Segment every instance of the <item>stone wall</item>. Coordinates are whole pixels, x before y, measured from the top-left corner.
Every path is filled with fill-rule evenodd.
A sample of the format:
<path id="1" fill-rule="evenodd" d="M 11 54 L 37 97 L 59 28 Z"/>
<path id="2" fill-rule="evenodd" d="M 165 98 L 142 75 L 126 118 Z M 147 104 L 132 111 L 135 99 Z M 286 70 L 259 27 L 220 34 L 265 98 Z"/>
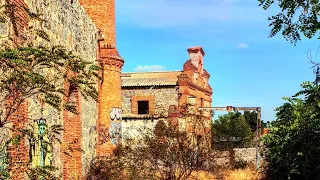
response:
<path id="1" fill-rule="evenodd" d="M 256 148 L 235 148 L 234 151 L 234 155 L 235 161 L 243 161 L 254 164 L 256 163 Z"/>
<path id="2" fill-rule="evenodd" d="M 175 86 L 172 86 L 166 87 L 157 86 L 152 88 L 148 87 L 130 88 L 122 88 L 122 106 L 123 114 L 131 114 L 132 103 L 131 100 L 133 96 L 154 96 L 154 114 L 157 115 L 163 114 L 165 116 L 169 115 L 168 114 L 168 110 L 170 105 L 174 105 L 178 106 L 178 93 Z"/>
<path id="3" fill-rule="evenodd" d="M 42 15 L 41 17 L 46 21 L 42 23 L 38 23 L 34 21 L 28 24 L 36 27 L 36 28 L 45 30 L 48 34 L 51 40 L 50 44 L 60 45 L 64 46 L 87 61 L 94 62 L 97 58 L 97 34 L 98 30 L 95 25 L 87 14 L 83 7 L 79 4 L 78 0 L 55 1 L 49 0 L 24 0 L 27 4 L 33 11 Z"/>
<path id="4" fill-rule="evenodd" d="M 33 41 L 35 45 L 60 45 L 65 47 L 88 62 L 95 63 L 97 56 L 98 39 L 97 36 L 98 29 L 87 14 L 83 7 L 79 4 L 78 0 L 69 1 L 69 0 L 64 1 L 42 0 L 25 0 L 25 2 L 32 11 L 43 15 L 40 17 L 46 20 L 42 23 L 35 21 L 29 21 L 29 27 L 33 26 L 37 29 L 42 29 L 48 34 L 51 41 L 49 43 L 34 37 Z M 80 171 L 84 175 L 87 167 L 92 158 L 95 156 L 96 134 L 95 127 L 96 129 L 97 112 L 97 104 L 94 100 L 90 99 L 87 101 L 80 95 L 80 128 L 82 129 L 68 129 L 65 136 L 69 133 L 72 134 L 78 134 L 77 136 L 81 137 L 80 141 L 78 142 L 83 152 L 81 156 L 82 165 L 83 165 Z M 54 123 L 64 125 L 62 113 L 57 112 L 53 115 L 50 107 L 47 107 L 44 113 L 50 115 L 50 119 L 54 119 L 54 121 L 48 121 L 49 125 Z M 63 153 L 58 145 L 53 151 L 54 165 L 58 166 L 60 170 L 60 174 L 63 164 L 60 157 Z M 40 107 L 39 104 L 32 105 L 32 103 L 38 103 L 33 100 L 29 102 L 30 107 L 36 107 L 28 109 L 37 112 Z"/>
<path id="5" fill-rule="evenodd" d="M 237 162 L 244 162 L 255 165 L 255 167 L 257 162 L 256 153 L 256 148 L 236 148 L 232 150 L 234 151 L 216 151 L 214 155 L 216 164 L 220 166 L 224 166 L 228 167 L 231 166 L 232 163 Z"/>
<path id="6" fill-rule="evenodd" d="M 132 105 L 137 105 L 131 100 L 135 100 L 143 97 L 151 97 L 153 98 L 148 98 L 149 102 L 151 100 L 155 102 L 151 103 L 153 109 L 149 111 L 155 114 L 153 116 L 168 117 L 168 110 L 170 105 L 178 105 L 178 93 L 175 86 L 162 87 L 158 86 L 153 88 L 147 87 L 130 87 L 122 88 L 122 108 L 124 117 L 136 116 L 136 114 L 132 113 Z M 152 119 L 150 118 L 145 118 L 137 118 L 129 119 L 125 121 L 122 121 L 122 136 L 128 136 L 128 135 L 137 137 L 144 131 L 152 130 L 156 124 L 158 122 L 159 118 Z M 165 120 L 166 122 L 166 118 L 160 118 L 160 119 Z"/>
<path id="7" fill-rule="evenodd" d="M 152 134 L 155 126 L 159 121 L 161 119 L 157 119 L 152 121 L 149 119 L 141 119 L 137 120 L 134 120 L 122 121 L 121 124 L 122 129 L 121 130 L 123 140 L 127 139 L 128 138 L 132 138 L 134 137 L 136 139 L 143 137 L 143 136 L 148 134 Z M 162 118 L 163 121 L 166 122 L 166 118 Z M 124 142 L 126 141 L 122 141 Z"/>
<path id="8" fill-rule="evenodd" d="M 0 38 L 1 36 L 0 40 L 0 44 L 2 44 L 3 41 L 7 40 L 7 37 L 6 37 L 8 34 L 8 26 L 7 22 L 0 22 Z M 6 0 L 0 0 L 0 6 L 4 5 L 5 1 Z M 0 12 L 3 12 L 5 9 L 4 8 L 0 8 Z"/>

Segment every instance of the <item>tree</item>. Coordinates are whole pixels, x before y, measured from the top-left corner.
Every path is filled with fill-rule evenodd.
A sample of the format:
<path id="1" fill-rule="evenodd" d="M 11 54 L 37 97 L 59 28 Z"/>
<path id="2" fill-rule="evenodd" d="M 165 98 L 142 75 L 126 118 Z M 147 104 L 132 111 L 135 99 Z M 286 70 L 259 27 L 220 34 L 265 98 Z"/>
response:
<path id="1" fill-rule="evenodd" d="M 144 136 L 140 139 L 127 139 L 125 144 L 118 146 L 113 156 L 97 159 L 93 162 L 89 171 L 89 175 L 88 179 L 96 179 L 99 177 L 104 177 L 110 179 L 148 179 L 171 180 L 179 180 L 186 179 L 190 176 L 192 172 L 203 169 L 205 166 L 205 162 L 210 162 L 209 149 L 204 147 L 198 148 L 197 143 L 195 141 L 196 137 L 185 132 L 175 132 L 171 129 L 167 127 L 162 129 L 162 133 L 152 134 L 146 133 L 147 129 L 143 129 Z M 106 165 L 108 161 L 110 164 Z"/>
<path id="2" fill-rule="evenodd" d="M 14 49 L 8 49 L 0 50 L 0 67 L 2 71 L 0 78 L 0 87 L 1 101 L 6 103 L 7 107 L 0 109 L 0 127 L 3 127 L 6 123 L 10 122 L 10 115 L 14 113 L 25 100 L 36 96 L 40 97 L 47 104 L 58 110 L 62 110 L 65 109 L 74 113 L 77 113 L 74 103 L 63 101 L 63 98 L 68 96 L 68 89 L 65 89 L 64 83 L 66 83 L 77 88 L 85 98 L 91 97 L 97 101 L 98 93 L 95 87 L 96 83 L 97 71 L 100 67 L 84 61 L 82 59 L 67 52 L 61 47 L 54 47 L 50 48 L 44 47 L 22 47 Z"/>
<path id="3" fill-rule="evenodd" d="M 248 111 L 244 111 L 243 116 L 246 121 L 250 127 L 252 132 L 254 132 L 252 133 L 256 132 L 257 128 L 257 112 L 253 111 L 252 112 Z"/>
<path id="4" fill-rule="evenodd" d="M 250 146 L 253 139 L 253 136 L 252 131 L 249 125 L 242 114 L 238 112 L 237 113 L 229 112 L 230 113 L 217 117 L 219 118 L 213 122 L 212 127 L 212 145 L 214 148 L 223 149 L 232 149 L 238 147 L 248 147 Z"/>
<path id="5" fill-rule="evenodd" d="M 265 147 L 263 154 L 266 161 L 265 172 L 268 179 L 302 179 L 300 180 L 309 179 L 320 179 L 320 166 L 319 164 L 320 160 L 319 156 L 320 150 L 320 89 L 320 85 L 310 82 L 305 82 L 301 85 L 303 89 L 295 95 L 289 98 L 283 98 L 288 102 L 278 108 L 277 109 L 277 118 L 271 129 L 270 133 L 263 137 L 263 140 Z"/>
<path id="6" fill-rule="evenodd" d="M 98 157 L 92 162 L 87 179 L 96 179 L 103 177 L 106 179 L 148 179 L 171 180 L 179 180 L 188 179 L 193 172 L 204 169 L 212 171 L 214 166 L 213 163 L 214 163 L 209 143 L 206 138 L 202 138 L 195 131 L 193 132 L 179 131 L 172 123 L 159 120 L 154 129 L 144 128 L 133 128 L 128 130 L 139 131 L 142 137 L 133 136 L 128 131 L 124 137 L 125 141 L 114 151 L 113 156 L 107 157 Z M 199 114 L 190 113 L 183 110 L 183 116 L 196 123 L 195 127 L 199 128 L 202 127 L 203 120 Z"/>
<path id="7" fill-rule="evenodd" d="M 50 40 L 46 34 L 40 29 L 30 28 L 35 36 L 42 39 L 47 46 L 36 46 L 26 41 L 16 43 L 12 37 L 7 38 L 11 43 L 2 45 L 0 49 L 0 131 L 9 130 L 13 132 L 14 136 L 0 143 L 17 145 L 26 139 L 29 143 L 30 148 L 34 142 L 39 142 L 45 153 L 49 152 L 54 143 L 59 142 L 59 138 L 55 137 L 62 131 L 62 126 L 53 124 L 47 127 L 42 135 L 34 134 L 34 127 L 30 124 L 25 124 L 25 129 L 12 128 L 7 125 L 13 122 L 12 117 L 25 101 L 32 99 L 44 105 L 46 104 L 59 111 L 65 110 L 76 114 L 78 113 L 74 102 L 66 100 L 69 95 L 69 91 L 68 87 L 76 88 L 82 95 L 86 99 L 91 98 L 98 101 L 98 92 L 96 88 L 97 82 L 100 78 L 98 74 L 100 67 L 85 61 L 79 57 L 68 51 L 63 46 L 52 46 Z M 6 23 L 12 26 L 13 32 L 12 36 L 23 40 L 28 39 L 28 33 L 20 34 L 17 31 L 19 18 L 15 12 L 22 11 L 29 16 L 30 19 L 34 19 L 43 22 L 39 15 L 30 11 L 28 8 L 9 3 L 12 1 L 5 0 L 6 4 L 0 7 L 0 23 Z M 50 173 L 56 168 L 49 166 L 42 166 L 44 167 L 29 168 L 27 173 L 31 179 L 36 179 L 40 177 L 46 179 L 53 179 Z M 0 179 L 8 175 L 2 168 L 0 174 Z"/>
<path id="8" fill-rule="evenodd" d="M 281 10 L 281 12 L 267 19 L 272 22 L 268 25 L 272 27 L 269 37 L 274 37 L 277 33 L 282 32 L 282 35 L 291 43 L 296 44 L 301 38 L 301 34 L 309 39 L 314 37 L 320 28 L 319 16 L 320 6 L 320 2 L 316 0 L 301 0 L 297 1 L 291 0 L 279 0 L 277 3 Z M 258 0 L 265 11 L 276 2 L 273 0 Z"/>

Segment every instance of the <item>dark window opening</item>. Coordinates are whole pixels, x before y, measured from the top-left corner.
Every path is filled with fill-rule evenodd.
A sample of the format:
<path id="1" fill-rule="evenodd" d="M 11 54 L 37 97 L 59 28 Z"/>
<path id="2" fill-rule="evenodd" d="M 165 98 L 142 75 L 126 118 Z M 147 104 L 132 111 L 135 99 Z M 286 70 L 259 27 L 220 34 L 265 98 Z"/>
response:
<path id="1" fill-rule="evenodd" d="M 138 101 L 138 114 L 149 114 L 149 101 Z"/>
<path id="2" fill-rule="evenodd" d="M 201 98 L 201 107 L 204 107 L 204 100 L 205 99 Z"/>

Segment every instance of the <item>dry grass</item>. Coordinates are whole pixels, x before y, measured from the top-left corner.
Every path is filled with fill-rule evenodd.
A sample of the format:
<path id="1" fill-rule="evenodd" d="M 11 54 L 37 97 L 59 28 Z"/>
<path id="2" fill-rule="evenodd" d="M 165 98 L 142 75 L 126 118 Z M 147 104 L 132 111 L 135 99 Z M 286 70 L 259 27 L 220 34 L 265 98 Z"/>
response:
<path id="1" fill-rule="evenodd" d="M 204 171 L 193 172 L 189 178 L 187 179 L 190 180 L 215 180 L 219 179 L 224 180 L 257 180 L 261 179 L 259 173 L 254 170 L 255 169 L 249 168 L 245 168 L 247 169 L 231 170 L 226 170 L 226 171 L 221 174 L 223 174 L 221 178 L 218 178 L 214 175 L 208 172 Z"/>
<path id="2" fill-rule="evenodd" d="M 208 172 L 204 171 L 198 171 L 196 172 L 192 172 L 191 176 L 187 179 L 190 180 L 203 180 L 216 179 L 215 175 L 212 174 Z"/>
<path id="3" fill-rule="evenodd" d="M 196 171 L 192 172 L 192 173 L 188 179 L 189 180 L 259 180 L 261 179 L 260 175 L 256 170 L 255 172 L 254 168 L 249 167 L 244 169 L 230 170 L 225 170 L 220 174 L 220 178 L 215 174 L 205 171 Z M 122 174 L 123 179 L 127 179 L 128 172 L 126 171 Z M 157 174 L 158 176 L 161 174 Z"/>
<path id="4" fill-rule="evenodd" d="M 245 169 L 233 170 L 229 170 L 225 172 L 224 179 L 227 180 L 259 180 L 260 178 L 260 176 L 258 172 L 251 168 L 247 168 Z"/>

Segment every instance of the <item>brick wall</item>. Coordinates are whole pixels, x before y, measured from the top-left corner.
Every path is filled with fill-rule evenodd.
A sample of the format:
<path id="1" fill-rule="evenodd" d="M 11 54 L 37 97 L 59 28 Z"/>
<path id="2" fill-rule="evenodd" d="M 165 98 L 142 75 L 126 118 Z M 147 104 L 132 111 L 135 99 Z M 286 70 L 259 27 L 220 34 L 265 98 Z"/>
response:
<path id="1" fill-rule="evenodd" d="M 11 174 L 11 179 L 24 179 L 26 174 L 25 173 L 26 170 L 29 162 L 28 145 L 26 141 L 23 137 L 20 131 L 13 131 L 11 135 L 14 136 L 20 136 L 21 138 L 18 144 L 16 145 L 11 144 L 8 148 L 9 160 L 9 170 Z M 25 126 L 28 120 L 27 114 L 28 110 L 28 104 L 29 103 L 25 102 L 20 105 L 20 106 L 9 118 L 12 123 L 12 129 L 19 130 L 24 129 Z M 10 100 L 6 103 L 10 104 Z"/>
<path id="2" fill-rule="evenodd" d="M 153 95 L 135 95 L 131 97 L 131 113 L 134 114 L 138 114 L 138 101 L 148 101 L 148 110 L 149 114 L 155 114 L 155 96 Z"/>
<path id="3" fill-rule="evenodd" d="M 100 85 L 99 90 L 99 112 L 97 126 L 98 137 L 96 150 L 97 154 L 103 156 L 111 154 L 112 150 L 114 149 L 114 145 L 112 145 L 108 136 L 110 129 L 110 112 L 112 108 L 121 108 L 121 82 L 120 75 L 122 67 L 124 63 L 123 59 L 119 55 L 116 49 L 115 16 L 115 0 L 106 0 L 102 1 L 96 0 L 80 0 L 80 4 L 84 7 L 86 11 L 96 25 L 100 29 L 100 33 L 98 59 L 103 69 L 101 73 L 103 80 Z"/>
<path id="4" fill-rule="evenodd" d="M 34 43 L 34 45 L 61 45 L 72 51 L 76 55 L 78 55 L 87 61 L 95 63 L 97 59 L 98 39 L 97 35 L 98 29 L 79 2 L 78 0 L 71 1 L 29 0 L 10 0 L 10 1 L 20 5 L 25 5 L 29 7 L 31 11 L 41 14 L 41 16 L 46 22 L 41 23 L 34 21 L 29 21 L 26 14 L 21 11 L 16 11 L 16 15 L 18 18 L 18 31 L 19 35 L 24 34 L 24 30 L 31 26 L 44 31 L 48 34 L 51 40 L 50 44 L 38 38 L 36 39 L 32 36 L 27 36 L 27 39 Z M 77 175 L 81 176 L 85 174 L 87 166 L 91 160 L 95 156 L 96 142 L 96 123 L 98 115 L 97 104 L 94 100 L 85 101 L 83 97 L 79 95 L 79 100 L 81 103 L 80 112 L 87 112 L 85 113 L 80 113 L 74 120 L 77 128 L 70 128 L 64 132 L 63 138 L 68 137 L 70 132 L 71 137 L 82 137 L 76 146 L 82 149 L 82 153 L 74 155 L 77 162 L 80 166 L 75 167 L 75 165 L 65 164 L 70 168 L 77 169 L 76 171 Z M 69 125 L 62 122 L 70 122 L 63 118 L 73 115 L 65 115 L 56 111 L 48 106 L 45 106 L 44 115 L 49 126 L 53 124 L 61 124 L 72 127 Z M 28 114 L 28 117 L 34 119 L 40 118 L 40 106 L 36 97 L 28 99 L 28 105 L 25 109 L 18 112 Z M 62 157 L 65 149 L 58 144 L 55 144 L 53 151 L 53 165 L 58 167 L 61 174 L 66 167 L 62 162 L 60 157 Z M 13 29 L 9 28 L 11 33 L 10 36 L 12 36 Z M 20 38 L 14 41 L 20 42 Z M 70 142 L 70 139 L 63 139 Z M 43 72 L 47 74 L 52 72 Z M 4 31 L 0 33 L 7 33 Z"/>
<path id="5" fill-rule="evenodd" d="M 102 0 L 104 1 L 98 0 L 80 0 L 80 4 L 84 7 L 91 18 L 98 28 L 100 29 L 105 41 L 101 44 L 102 47 L 107 44 L 112 45 L 112 47 L 116 47 L 115 16 L 115 0 Z"/>
<path id="6" fill-rule="evenodd" d="M 7 2 L 11 4 L 16 5 L 11 8 L 7 8 L 7 11 L 8 9 L 10 15 L 9 16 L 10 18 L 9 23 L 9 36 L 12 37 L 13 43 L 14 46 L 19 45 L 23 43 L 24 39 L 23 40 L 23 35 L 25 30 L 28 26 L 29 18 L 28 14 L 23 10 L 23 7 L 28 7 L 24 0 L 8 0 L 5 2 Z"/>
<path id="7" fill-rule="evenodd" d="M 65 110 L 63 113 L 63 123 L 62 125 L 64 129 L 62 137 L 61 153 L 62 169 L 62 174 L 64 179 L 82 179 L 82 148 L 81 144 L 82 140 L 82 123 L 80 119 L 80 114 L 74 114 Z M 68 97 L 64 101 L 74 103 L 78 112 L 79 112 L 81 104 L 78 90 L 74 87 L 70 85 L 68 92 Z"/>
<path id="8" fill-rule="evenodd" d="M 97 148 L 96 150 L 98 155 L 105 156 L 111 154 L 114 148 L 108 136 L 110 129 L 110 124 L 111 122 L 110 117 L 110 113 L 113 108 L 121 108 L 121 81 L 120 77 L 121 69 L 124 61 L 120 60 L 106 57 L 102 59 L 103 65 L 103 80 L 100 87 L 99 92 L 99 116 L 97 126 L 98 135 Z"/>
<path id="9" fill-rule="evenodd" d="M 18 130 L 24 129 L 28 121 L 28 101 L 24 101 L 19 107 L 9 118 L 11 122 L 10 124 L 11 128 L 16 130 L 11 132 L 11 136 L 20 136 L 21 138 L 17 145 L 12 144 L 8 147 L 9 163 L 9 170 L 11 174 L 11 179 L 25 179 L 25 172 L 27 168 L 29 162 L 28 145 L 26 141 Z M 14 43 L 13 45 L 16 45 L 22 42 L 23 39 L 21 38 L 24 30 L 27 26 L 28 21 L 28 17 L 26 13 L 22 10 L 21 6 L 26 6 L 23 0 L 9 0 L 6 2 L 16 5 L 15 8 L 7 9 L 9 11 L 12 23 L 9 27 L 8 24 L 2 24 L 0 27 L 5 27 L 5 28 L 1 33 L 6 35 L 11 36 Z M 12 103 L 12 102 L 9 98 L 6 102 L 5 107 L 9 107 Z M 15 24 L 15 26 L 12 25 Z"/>
<path id="10" fill-rule="evenodd" d="M 211 107 L 212 97 L 212 90 L 209 84 L 208 85 L 210 75 L 204 68 L 203 70 L 204 64 L 203 58 L 204 54 L 203 48 L 199 47 L 193 47 L 188 49 L 189 56 L 190 60 L 185 63 L 183 67 L 183 73 L 179 77 L 178 83 L 179 85 L 179 107 L 188 102 L 189 97 L 195 97 L 195 103 L 194 105 L 197 110 L 200 107 Z M 200 113 L 202 114 L 205 127 L 202 132 L 207 134 L 210 133 L 211 121 L 211 113 L 203 111 Z M 189 123 L 187 119 L 186 123 L 186 127 L 188 131 L 192 130 L 194 125 Z"/>

